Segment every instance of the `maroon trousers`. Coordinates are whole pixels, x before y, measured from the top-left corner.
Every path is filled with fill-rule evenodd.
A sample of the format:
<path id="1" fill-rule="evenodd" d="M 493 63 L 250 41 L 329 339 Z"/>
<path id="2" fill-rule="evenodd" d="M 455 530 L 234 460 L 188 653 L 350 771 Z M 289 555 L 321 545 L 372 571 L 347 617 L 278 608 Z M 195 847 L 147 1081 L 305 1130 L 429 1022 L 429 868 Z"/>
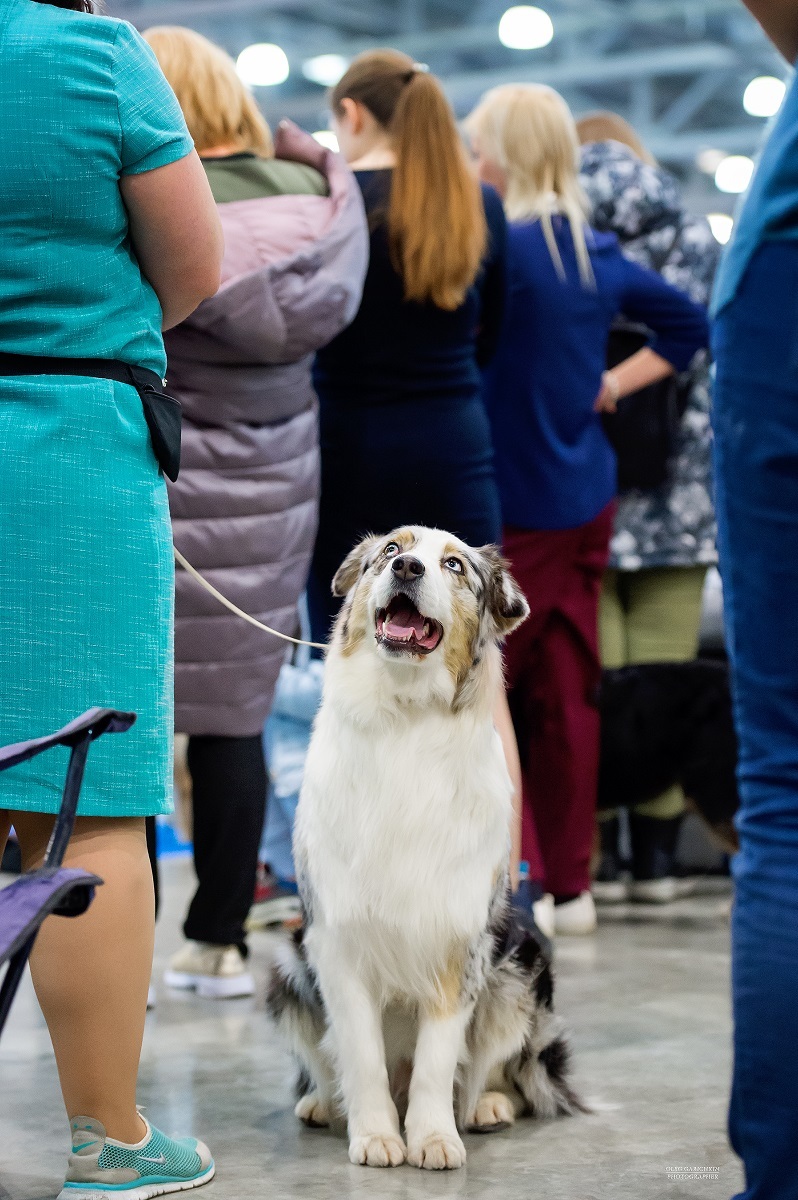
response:
<path id="1" fill-rule="evenodd" d="M 508 638 L 505 655 L 509 700 L 520 751 L 524 788 L 522 854 L 530 864 L 531 877 L 556 896 L 574 895 L 590 888 L 589 862 L 593 843 L 599 755 L 599 715 L 597 702 L 600 674 L 598 647 L 598 603 L 602 577 L 607 562 L 614 510 L 614 502 L 588 524 L 569 530 L 541 531 L 504 527 L 504 550 L 514 574 L 530 605 L 530 617 Z"/>

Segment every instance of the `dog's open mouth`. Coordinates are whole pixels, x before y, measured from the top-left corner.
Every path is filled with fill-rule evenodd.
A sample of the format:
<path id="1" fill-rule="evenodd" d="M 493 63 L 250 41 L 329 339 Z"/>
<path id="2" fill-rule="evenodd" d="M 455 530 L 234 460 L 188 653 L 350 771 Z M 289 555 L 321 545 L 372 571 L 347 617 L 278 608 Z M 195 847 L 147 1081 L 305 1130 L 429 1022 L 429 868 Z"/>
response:
<path id="1" fill-rule="evenodd" d="M 406 594 L 399 594 L 393 597 L 386 608 L 378 610 L 376 616 L 376 636 L 379 643 L 392 650 L 403 651 L 415 654 L 428 654 L 435 650 L 443 637 L 443 629 L 439 622 L 424 616 L 416 607 Z"/>

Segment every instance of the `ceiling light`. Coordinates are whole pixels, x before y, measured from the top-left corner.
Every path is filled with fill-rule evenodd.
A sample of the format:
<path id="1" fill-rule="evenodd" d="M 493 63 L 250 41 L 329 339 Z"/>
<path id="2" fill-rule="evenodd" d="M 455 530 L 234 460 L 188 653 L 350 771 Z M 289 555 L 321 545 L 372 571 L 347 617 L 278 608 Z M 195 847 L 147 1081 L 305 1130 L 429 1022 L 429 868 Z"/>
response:
<path id="1" fill-rule="evenodd" d="M 244 83 L 254 87 L 274 86 L 283 83 L 289 76 L 289 63 L 285 52 L 277 45 L 269 43 L 259 43 L 248 46 L 239 54 L 236 64 L 237 73 Z"/>
<path id="2" fill-rule="evenodd" d="M 334 152 L 339 152 L 339 144 L 336 135 L 330 130 L 318 130 L 312 134 L 313 138 L 324 147 Z"/>
<path id="3" fill-rule="evenodd" d="M 716 148 L 708 148 L 701 151 L 696 157 L 696 165 L 702 172 L 708 175 L 714 175 L 719 165 L 727 156 L 727 152 Z"/>
<path id="4" fill-rule="evenodd" d="M 732 155 L 724 158 L 717 167 L 715 174 L 715 185 L 722 192 L 733 194 L 738 194 L 746 191 L 752 177 L 754 166 L 753 160 L 746 156 Z"/>
<path id="5" fill-rule="evenodd" d="M 547 12 L 535 6 L 519 5 L 506 10 L 499 23 L 498 36 L 502 44 L 508 48 L 527 50 L 540 48 L 550 44 L 554 34 L 553 22 Z"/>
<path id="6" fill-rule="evenodd" d="M 755 117 L 769 118 L 777 113 L 782 103 L 787 88 L 783 81 L 773 76 L 760 76 L 753 79 L 746 87 L 743 98 L 743 107 L 748 114 Z"/>
<path id="7" fill-rule="evenodd" d="M 723 213 L 712 213 L 707 215 L 707 219 L 713 235 L 718 243 L 724 245 L 728 242 L 732 232 L 733 226 L 733 219 L 730 215 Z"/>
<path id="8" fill-rule="evenodd" d="M 303 75 L 311 81 L 325 87 L 332 87 L 337 84 L 349 65 L 349 60 L 341 54 L 329 53 L 315 56 L 305 61 L 302 66 Z"/>

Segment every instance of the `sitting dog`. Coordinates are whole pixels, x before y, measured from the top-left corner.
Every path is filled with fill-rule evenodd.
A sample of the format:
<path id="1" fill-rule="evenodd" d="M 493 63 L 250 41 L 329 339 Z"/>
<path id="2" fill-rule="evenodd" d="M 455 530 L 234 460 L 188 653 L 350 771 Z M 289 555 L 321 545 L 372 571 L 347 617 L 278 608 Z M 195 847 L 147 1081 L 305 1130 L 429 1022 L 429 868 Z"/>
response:
<path id="1" fill-rule="evenodd" d="M 739 844 L 733 822 L 739 803 L 736 779 L 737 751 L 727 664 L 698 659 L 692 662 L 643 664 L 603 671 L 601 690 L 601 757 L 598 799 L 599 809 L 633 806 L 654 798 L 676 783 L 681 785 L 690 806 L 698 812 L 727 852 L 736 852 Z"/>
<path id="2" fill-rule="evenodd" d="M 526 617 L 529 608 L 494 547 L 473 550 L 446 532 L 413 526 L 363 541 L 348 557 L 334 578 L 333 591 L 346 598 L 334 630 L 326 664 L 323 699 L 310 745 L 293 840 L 306 926 L 276 962 L 268 1000 L 303 1069 L 297 1115 L 309 1125 L 326 1125 L 341 1102 L 348 1123 L 350 1160 L 357 1165 L 394 1166 L 405 1161 L 429 1169 L 459 1168 L 467 1157 L 457 1126 L 485 1131 L 506 1127 L 522 1112 L 547 1117 L 583 1107 L 568 1083 L 569 1051 L 553 1011 L 550 967 L 533 936 L 518 929 L 508 909 L 508 870 L 512 788 L 492 713 L 502 681 L 499 642 Z"/>

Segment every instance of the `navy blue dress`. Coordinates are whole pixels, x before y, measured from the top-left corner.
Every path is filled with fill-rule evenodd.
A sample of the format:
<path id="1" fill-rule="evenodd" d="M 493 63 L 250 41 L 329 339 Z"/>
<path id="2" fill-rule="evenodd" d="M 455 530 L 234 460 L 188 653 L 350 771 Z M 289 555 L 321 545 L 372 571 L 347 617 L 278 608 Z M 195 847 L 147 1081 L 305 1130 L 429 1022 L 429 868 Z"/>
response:
<path id="1" fill-rule="evenodd" d="M 338 603 L 330 595 L 331 578 L 350 549 L 367 533 L 381 533 L 403 524 L 421 524 L 448 529 L 473 546 L 501 540 L 501 518 L 489 424 L 483 404 L 480 368 L 490 360 L 498 341 L 505 301 L 506 225 L 501 200 L 492 189 L 482 188 L 490 243 L 480 274 L 459 309 L 452 311 L 404 300 L 402 281 L 391 262 L 384 215 L 389 198 L 391 170 L 356 172 L 371 224 L 370 262 L 360 309 L 353 323 L 317 356 L 313 380 L 320 399 L 322 486 L 319 528 L 309 586 L 313 640 L 325 640 Z"/>

